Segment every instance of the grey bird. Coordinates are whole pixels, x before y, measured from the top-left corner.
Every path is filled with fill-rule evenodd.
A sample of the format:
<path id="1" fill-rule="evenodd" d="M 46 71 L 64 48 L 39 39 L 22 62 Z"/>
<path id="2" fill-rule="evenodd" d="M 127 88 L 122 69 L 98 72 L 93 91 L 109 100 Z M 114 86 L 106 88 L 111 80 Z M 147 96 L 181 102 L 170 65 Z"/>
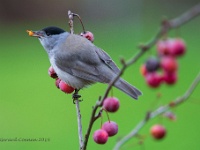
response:
<path id="1" fill-rule="evenodd" d="M 112 79 L 116 77 L 120 70 L 119 69 L 108 54 L 104 51 L 96 46 L 89 40 L 79 35 L 69 33 L 57 27 L 51 26 L 43 29 L 39 31 L 33 31 L 30 35 L 34 37 L 37 37 L 47 53 L 51 64 L 60 79 L 64 81 L 69 85 L 78 90 L 79 90 L 92 84 L 97 82 L 104 83 L 109 83 Z M 131 85 L 120 77 L 114 85 L 114 86 L 127 94 L 136 100 L 142 94 L 137 88 Z"/>

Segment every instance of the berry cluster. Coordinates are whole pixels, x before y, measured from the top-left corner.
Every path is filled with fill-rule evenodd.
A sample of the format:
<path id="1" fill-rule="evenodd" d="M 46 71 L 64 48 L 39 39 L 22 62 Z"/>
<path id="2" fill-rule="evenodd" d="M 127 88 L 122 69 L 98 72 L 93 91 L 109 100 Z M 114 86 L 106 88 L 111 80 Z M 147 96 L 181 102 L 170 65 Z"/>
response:
<path id="1" fill-rule="evenodd" d="M 99 129 L 94 132 L 93 137 L 94 141 L 98 144 L 105 144 L 107 141 L 109 136 L 110 137 L 111 137 L 117 134 L 118 132 L 118 126 L 116 122 L 108 120 L 110 121 L 105 122 L 102 126 L 101 129 Z M 109 97 L 105 99 L 103 103 L 103 110 L 107 111 L 105 112 L 109 112 L 113 113 L 115 112 L 119 109 L 120 103 L 119 105 L 119 100 L 117 98 L 113 97 Z"/>
<path id="2" fill-rule="evenodd" d="M 58 88 L 65 93 L 70 94 L 75 90 L 74 88 L 69 85 L 65 82 L 58 78 L 58 77 L 55 71 L 51 65 L 49 69 L 48 68 L 48 73 L 51 78 L 56 79 L 56 80 L 55 84 L 57 88 Z M 94 41 L 94 37 L 93 33 L 89 31 L 85 31 L 85 32 L 80 33 L 80 36 L 82 36 L 86 38 L 87 39 L 92 42 Z"/>
<path id="3" fill-rule="evenodd" d="M 57 79 L 56 80 L 55 84 L 57 88 L 58 88 L 65 93 L 69 94 L 73 92 L 74 90 L 74 88 L 69 85 L 65 82 L 58 78 L 58 77 L 52 66 L 51 65 L 48 71 L 49 76 L 53 78 L 53 79 Z"/>
<path id="4" fill-rule="evenodd" d="M 157 49 L 158 57 L 153 56 L 149 57 L 147 61 L 140 67 L 140 71 L 143 76 L 145 77 L 146 81 L 146 82 L 149 86 L 154 88 L 159 87 L 159 86 L 161 83 L 165 83 L 170 85 L 176 83 L 177 79 L 177 74 L 178 64 L 176 60 L 177 57 L 181 56 L 185 53 L 186 49 L 186 48 L 185 44 L 183 40 L 179 38 L 174 38 L 176 39 L 168 38 L 170 39 L 161 40 L 157 42 Z"/>

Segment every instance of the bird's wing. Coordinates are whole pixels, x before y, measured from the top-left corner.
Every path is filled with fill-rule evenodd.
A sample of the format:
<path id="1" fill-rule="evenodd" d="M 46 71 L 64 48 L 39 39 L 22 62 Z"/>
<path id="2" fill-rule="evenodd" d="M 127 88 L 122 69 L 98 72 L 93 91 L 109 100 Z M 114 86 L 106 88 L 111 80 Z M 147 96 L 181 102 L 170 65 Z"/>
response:
<path id="1" fill-rule="evenodd" d="M 97 48 L 95 50 L 101 60 L 110 68 L 117 74 L 120 72 L 119 68 L 117 66 L 106 52 L 101 49 Z"/>
<path id="2" fill-rule="evenodd" d="M 75 35 L 70 35 L 67 39 L 65 45 L 62 45 L 62 49 L 63 47 L 65 48 L 55 54 L 55 62 L 58 68 L 74 76 L 87 80 L 95 82 L 101 82 L 106 83 L 110 82 L 111 78 L 112 75 L 113 77 L 113 73 L 118 71 L 119 70 L 112 60 L 111 59 L 106 53 L 102 51 L 89 41 L 86 39 L 82 37 Z"/>

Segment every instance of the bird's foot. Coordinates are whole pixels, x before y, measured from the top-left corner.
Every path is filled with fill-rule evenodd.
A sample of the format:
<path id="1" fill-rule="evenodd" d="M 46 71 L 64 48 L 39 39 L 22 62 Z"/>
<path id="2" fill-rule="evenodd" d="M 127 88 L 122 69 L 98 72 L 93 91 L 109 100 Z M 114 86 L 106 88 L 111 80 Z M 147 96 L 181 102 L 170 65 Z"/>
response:
<path id="1" fill-rule="evenodd" d="M 78 93 L 79 90 L 75 89 L 75 91 L 73 95 L 72 96 L 73 101 L 74 105 L 76 100 L 77 102 L 77 100 L 79 101 L 83 101 L 84 100 L 80 100 L 78 99 L 81 98 L 81 94 L 80 96 Z"/>

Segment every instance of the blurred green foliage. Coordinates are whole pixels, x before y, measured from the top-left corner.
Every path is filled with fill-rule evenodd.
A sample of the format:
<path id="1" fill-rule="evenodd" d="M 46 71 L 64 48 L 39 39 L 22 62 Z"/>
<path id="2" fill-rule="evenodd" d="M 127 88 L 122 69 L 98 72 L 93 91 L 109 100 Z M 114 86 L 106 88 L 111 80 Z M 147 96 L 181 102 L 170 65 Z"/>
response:
<path id="1" fill-rule="evenodd" d="M 95 36 L 95 44 L 107 51 L 116 63 L 121 67 L 119 59 L 121 57 L 128 59 L 135 54 L 138 50 L 137 46 L 141 43 L 150 40 L 157 30 L 163 15 L 173 18 L 179 15 L 194 5 L 198 1 L 161 1 L 157 0 L 149 1 L 132 0 L 126 1 L 92 1 L 87 0 L 78 2 L 70 1 L 49 1 L 47 3 L 28 0 L 20 8 L 25 17 L 18 17 L 17 12 L 13 14 L 13 18 L 9 17 L 5 10 L 10 10 L 9 2 L 0 12 L 5 17 L 1 20 L 0 29 L 1 36 L 0 45 L 1 45 L 0 52 L 1 77 L 0 92 L 0 149 L 5 150 L 55 150 L 78 149 L 77 123 L 76 116 L 75 105 L 72 104 L 71 95 L 67 95 L 59 91 L 54 84 L 54 80 L 48 76 L 47 71 L 50 65 L 46 54 L 42 47 L 37 39 L 28 37 L 25 31 L 28 29 L 37 30 L 49 25 L 56 25 L 68 30 L 67 21 L 67 10 L 70 9 L 80 15 L 83 19 L 86 29 L 92 31 Z M 121 106 L 118 112 L 110 115 L 111 120 L 117 122 L 119 126 L 119 134 L 109 139 L 106 145 L 98 145 L 94 143 L 91 136 L 89 141 L 88 150 L 97 149 L 102 149 L 109 150 L 113 148 L 118 139 L 129 133 L 139 121 L 144 117 L 146 112 L 153 109 L 161 104 L 165 104 L 183 94 L 199 71 L 200 67 L 199 57 L 200 55 L 200 48 L 199 44 L 200 34 L 199 26 L 200 18 L 197 18 L 182 27 L 169 33 L 169 36 L 173 37 L 180 36 L 187 42 L 187 51 L 186 55 L 178 60 L 179 64 L 179 78 L 177 84 L 173 86 L 162 85 L 159 89 L 151 89 L 145 83 L 144 79 L 139 72 L 139 68 L 149 55 L 155 54 L 155 47 L 126 71 L 123 78 L 143 91 L 143 94 L 138 101 L 133 100 L 129 97 L 116 89 L 113 89 L 114 96 L 119 98 Z M 200 129 L 199 130 L 200 122 L 198 118 L 200 111 L 199 93 L 200 87 L 198 87 L 189 100 L 177 108 L 173 109 L 177 117 L 177 121 L 172 122 L 164 118 L 160 117 L 151 121 L 144 127 L 140 133 L 146 137 L 143 145 L 147 149 L 157 149 L 168 150 L 170 149 L 195 150 L 200 148 L 200 144 L 198 141 Z M 81 94 L 84 101 L 81 104 L 81 110 L 83 125 L 83 131 L 86 131 L 92 108 L 99 96 L 103 94 L 107 86 L 102 84 L 96 84 L 86 89 L 82 89 Z M 149 127 L 156 123 L 161 123 L 165 125 L 168 132 L 166 138 L 158 142 L 152 139 L 149 134 Z M 1 142 L 1 138 L 46 138 L 47 142 Z M 123 149 L 142 149 L 138 144 L 138 139 L 132 139 Z M 80 24 L 75 21 L 75 32 L 81 32 Z M 158 92 L 162 95 L 158 103 L 154 106 L 152 106 L 156 99 Z M 93 131 L 100 128 L 100 120 L 98 120 L 93 128 Z M 18 7 L 17 1 L 12 6 L 13 8 Z M 5 4 L 5 1 L 1 0 L 0 3 Z M 106 121 L 106 115 L 104 114 L 104 121 Z M 37 6 L 40 6 L 37 12 Z"/>

